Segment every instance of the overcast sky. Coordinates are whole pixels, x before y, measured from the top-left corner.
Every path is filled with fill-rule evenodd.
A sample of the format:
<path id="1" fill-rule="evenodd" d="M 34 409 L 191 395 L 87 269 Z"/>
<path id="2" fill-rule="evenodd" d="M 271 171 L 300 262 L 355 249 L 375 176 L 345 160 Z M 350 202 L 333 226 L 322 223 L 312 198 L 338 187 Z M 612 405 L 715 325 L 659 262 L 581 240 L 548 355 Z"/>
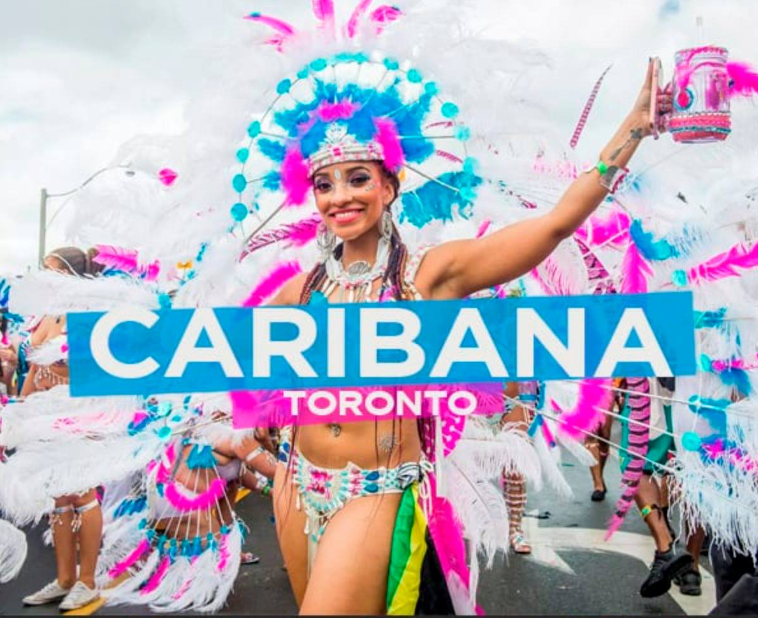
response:
<path id="1" fill-rule="evenodd" d="M 139 134 L 182 132 L 185 125 L 184 110 L 190 98 L 200 96 L 193 57 L 220 37 L 241 35 L 250 25 L 238 18 L 254 9 L 301 21 L 310 11 L 310 0 L 64 0 L 0 0 L 0 272 L 20 272 L 36 261 L 40 188 L 45 187 L 52 193 L 71 190 L 96 170 L 110 165 L 120 144 Z M 587 139 L 605 132 L 619 117 L 619 105 L 637 89 L 648 55 L 660 55 L 670 76 L 674 50 L 706 42 L 728 46 L 733 57 L 758 63 L 758 3 L 754 0 L 639 0 L 635 2 L 610 2 L 606 0 L 473 0 L 465 10 L 483 37 L 532 41 L 554 58 L 545 103 L 558 127 L 569 136 L 595 79 L 608 64 L 614 64 L 591 118 Z M 66 211 L 77 203 L 73 200 L 50 226 L 47 249 L 65 243 Z M 61 199 L 49 200 L 50 217 L 65 202 Z M 338 7 L 355 4 L 353 0 L 335 0 Z M 702 33 L 694 26 L 698 15 L 704 22 Z"/>

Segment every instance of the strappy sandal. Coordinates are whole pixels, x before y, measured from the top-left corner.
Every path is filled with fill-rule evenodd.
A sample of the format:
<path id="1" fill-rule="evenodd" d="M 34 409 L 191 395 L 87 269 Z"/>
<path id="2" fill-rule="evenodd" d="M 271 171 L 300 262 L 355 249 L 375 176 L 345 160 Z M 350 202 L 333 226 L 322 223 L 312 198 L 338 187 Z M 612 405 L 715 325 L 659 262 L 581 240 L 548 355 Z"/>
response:
<path id="1" fill-rule="evenodd" d="M 260 562 L 260 557 L 255 554 L 251 552 L 242 552 L 240 556 L 240 565 L 249 565 L 256 564 Z"/>
<path id="2" fill-rule="evenodd" d="M 523 555 L 528 555 L 532 553 L 532 548 L 527 542 L 525 538 L 522 533 L 518 533 L 511 536 L 510 543 L 511 547 L 516 554 Z"/>

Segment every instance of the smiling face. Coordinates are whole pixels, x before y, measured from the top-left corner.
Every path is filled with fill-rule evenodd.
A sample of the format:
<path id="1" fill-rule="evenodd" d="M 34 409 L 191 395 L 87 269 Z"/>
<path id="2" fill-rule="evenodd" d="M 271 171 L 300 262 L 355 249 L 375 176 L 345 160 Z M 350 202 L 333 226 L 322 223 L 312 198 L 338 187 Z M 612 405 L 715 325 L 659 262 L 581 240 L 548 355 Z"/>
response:
<path id="1" fill-rule="evenodd" d="M 331 165 L 320 169 L 313 175 L 313 185 L 317 208 L 322 216 L 327 227 L 342 240 L 353 240 L 372 230 L 378 230 L 380 220 L 384 209 L 388 207 L 396 196 L 393 184 L 383 171 L 380 162 L 346 162 Z"/>

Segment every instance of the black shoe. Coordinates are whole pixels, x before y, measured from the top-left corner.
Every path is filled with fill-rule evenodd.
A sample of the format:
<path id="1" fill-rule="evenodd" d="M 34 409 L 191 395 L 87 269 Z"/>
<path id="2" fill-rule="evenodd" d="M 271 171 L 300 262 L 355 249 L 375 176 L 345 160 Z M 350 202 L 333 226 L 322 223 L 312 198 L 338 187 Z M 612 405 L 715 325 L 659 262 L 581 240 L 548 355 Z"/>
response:
<path id="1" fill-rule="evenodd" d="M 608 490 L 599 490 L 595 489 L 591 495 L 591 500 L 594 502 L 600 502 L 604 501 L 607 491 Z"/>
<path id="2" fill-rule="evenodd" d="M 654 561 L 650 569 L 650 573 L 640 588 L 640 596 L 647 598 L 651 598 L 660 596 L 668 592 L 671 586 L 672 580 L 677 576 L 688 570 L 692 569 L 693 564 L 692 557 L 686 552 L 676 552 L 671 548 L 665 552 L 656 551 Z"/>
<path id="3" fill-rule="evenodd" d="M 679 587 L 682 594 L 690 596 L 702 596 L 702 591 L 701 587 L 702 579 L 700 573 L 693 568 L 690 568 L 673 579 L 673 582 Z"/>

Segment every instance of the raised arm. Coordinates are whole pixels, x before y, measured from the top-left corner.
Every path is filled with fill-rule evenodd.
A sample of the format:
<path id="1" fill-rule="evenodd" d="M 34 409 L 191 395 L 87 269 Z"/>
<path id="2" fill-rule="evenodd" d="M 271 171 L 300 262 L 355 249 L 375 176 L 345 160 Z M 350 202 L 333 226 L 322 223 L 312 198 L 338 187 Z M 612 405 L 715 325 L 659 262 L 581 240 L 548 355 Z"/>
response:
<path id="1" fill-rule="evenodd" d="M 600 171 L 597 167 L 581 175 L 571 184 L 555 207 L 547 214 L 514 224 L 480 239 L 448 242 L 437 246 L 428 253 L 420 269 L 416 283 L 420 290 L 425 290 L 430 299 L 461 298 L 483 289 L 515 279 L 532 269 L 545 259 L 561 241 L 568 237 L 589 217 L 607 194 Z M 643 86 L 633 108 L 616 133 L 600 154 L 599 161 L 609 168 L 626 166 L 643 138 L 650 134 L 649 119 L 652 73 L 651 63 Z"/>

